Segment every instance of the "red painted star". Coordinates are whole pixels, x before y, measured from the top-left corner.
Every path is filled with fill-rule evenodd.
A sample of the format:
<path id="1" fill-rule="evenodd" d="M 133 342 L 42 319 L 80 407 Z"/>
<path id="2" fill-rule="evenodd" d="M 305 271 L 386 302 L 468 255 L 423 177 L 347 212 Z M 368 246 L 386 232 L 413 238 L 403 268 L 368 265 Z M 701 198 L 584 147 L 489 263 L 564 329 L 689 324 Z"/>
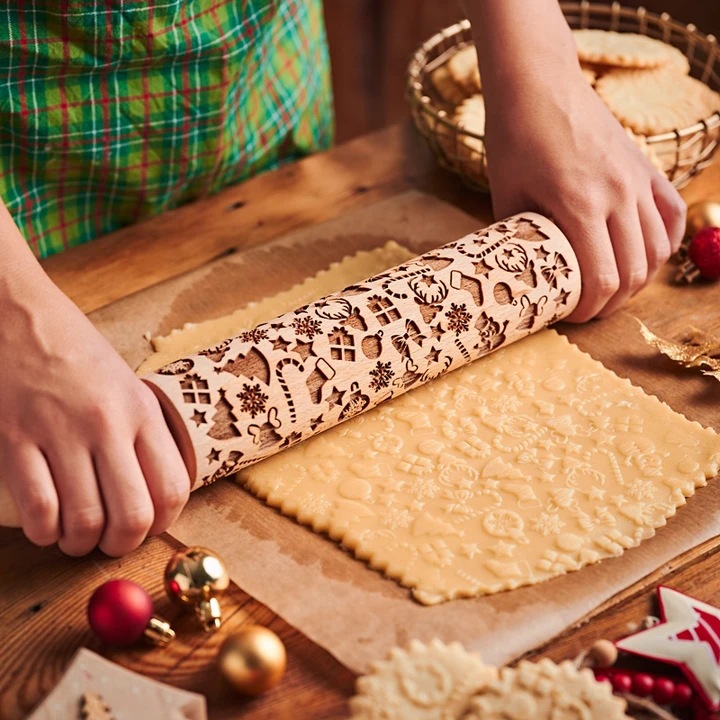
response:
<path id="1" fill-rule="evenodd" d="M 714 711 L 720 710 L 720 610 L 707 604 L 664 586 L 658 586 L 658 595 L 662 621 L 654 627 L 618 641 L 616 645 L 620 650 L 673 665 L 679 668 L 695 688 L 709 710 Z"/>

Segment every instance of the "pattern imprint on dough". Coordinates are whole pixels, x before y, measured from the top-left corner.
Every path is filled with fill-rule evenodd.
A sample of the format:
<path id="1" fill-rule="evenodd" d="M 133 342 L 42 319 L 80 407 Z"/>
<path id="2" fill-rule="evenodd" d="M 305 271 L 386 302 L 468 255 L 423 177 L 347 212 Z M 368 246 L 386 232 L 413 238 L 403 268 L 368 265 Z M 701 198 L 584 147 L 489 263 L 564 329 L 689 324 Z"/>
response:
<path id="1" fill-rule="evenodd" d="M 297 519 L 304 493 L 322 493 L 332 504 L 322 518 L 304 519 L 412 590 L 417 600 L 430 604 L 454 598 L 494 592 L 539 582 L 615 555 L 651 536 L 720 465 L 720 440 L 715 433 L 676 415 L 666 406 L 611 373 L 554 332 L 547 330 L 507 347 L 501 355 L 491 355 L 357 417 L 355 402 L 363 409 L 369 398 L 362 398 L 362 384 L 354 385 L 343 408 L 352 408 L 347 423 L 241 472 L 240 480 L 256 494 Z M 304 470 L 319 457 L 332 458 L 332 474 L 309 475 Z M 291 494 L 276 490 L 277 478 L 300 477 Z M 592 396 L 578 396 L 576 387 L 593 387 Z M 670 428 L 678 440 L 670 445 L 666 440 Z M 346 510 L 350 496 L 353 510 Z"/>

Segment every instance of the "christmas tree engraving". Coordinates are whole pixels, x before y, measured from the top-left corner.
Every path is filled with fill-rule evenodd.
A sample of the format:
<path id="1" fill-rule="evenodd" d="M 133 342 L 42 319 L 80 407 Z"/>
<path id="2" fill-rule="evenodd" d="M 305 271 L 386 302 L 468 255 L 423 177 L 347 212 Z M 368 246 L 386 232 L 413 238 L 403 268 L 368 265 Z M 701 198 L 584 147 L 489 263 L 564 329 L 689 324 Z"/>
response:
<path id="1" fill-rule="evenodd" d="M 225 440 L 240 436 L 240 432 L 234 425 L 238 418 L 232 413 L 232 405 L 226 398 L 224 389 L 219 390 L 220 397 L 218 401 L 215 405 L 216 412 L 212 417 L 213 424 L 211 428 L 208 432 L 209 437 L 219 440 Z"/>

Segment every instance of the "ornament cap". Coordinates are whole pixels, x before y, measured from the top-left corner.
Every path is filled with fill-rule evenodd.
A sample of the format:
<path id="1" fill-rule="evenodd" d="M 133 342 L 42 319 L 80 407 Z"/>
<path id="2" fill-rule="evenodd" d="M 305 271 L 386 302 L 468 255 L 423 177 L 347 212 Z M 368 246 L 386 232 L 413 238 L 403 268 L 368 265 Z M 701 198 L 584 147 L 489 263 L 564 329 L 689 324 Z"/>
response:
<path id="1" fill-rule="evenodd" d="M 214 597 L 210 597 L 206 600 L 200 601 L 196 606 L 196 613 L 205 631 L 210 632 L 218 630 L 222 624 L 221 609 L 218 599 Z"/>
<path id="2" fill-rule="evenodd" d="M 160 646 L 165 646 L 171 642 L 176 636 L 174 631 L 167 621 L 157 616 L 153 616 L 149 621 L 144 631 L 144 636 L 154 644 Z"/>

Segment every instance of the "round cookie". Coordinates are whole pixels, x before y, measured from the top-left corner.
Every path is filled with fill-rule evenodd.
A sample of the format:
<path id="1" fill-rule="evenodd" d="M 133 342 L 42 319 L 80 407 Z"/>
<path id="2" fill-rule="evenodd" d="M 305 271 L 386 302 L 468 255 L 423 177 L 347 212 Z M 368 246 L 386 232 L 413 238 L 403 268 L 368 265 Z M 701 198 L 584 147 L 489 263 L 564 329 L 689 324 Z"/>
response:
<path id="1" fill-rule="evenodd" d="M 666 43 L 643 35 L 591 29 L 573 30 L 579 58 L 581 62 L 627 68 L 645 69 L 660 68 L 670 69 L 682 74 L 687 74 L 690 69 L 689 62 L 680 50 Z"/>
<path id="2" fill-rule="evenodd" d="M 465 650 L 460 643 L 445 644 L 435 639 L 428 644 L 414 640 L 406 650 L 396 648 L 391 651 L 387 660 L 372 664 L 370 673 L 358 679 L 356 686 L 357 695 L 350 700 L 351 720 L 458 720 L 467 709 L 469 699 L 497 677 L 497 670 L 484 664 L 478 656 Z"/>
<path id="3" fill-rule="evenodd" d="M 610 684 L 596 681 L 590 669 L 578 670 L 570 660 L 557 664 L 548 659 L 543 659 L 536 663 L 523 661 L 515 668 L 501 668 L 499 679 L 490 683 L 470 701 L 470 708 L 461 720 L 555 720 L 559 718 L 574 718 L 585 720 L 627 720 L 625 701 L 612 695 Z"/>
<path id="4" fill-rule="evenodd" d="M 439 67 L 431 73 L 431 77 L 432 85 L 443 100 L 450 105 L 457 106 L 468 96 L 465 90 L 452 76 L 446 64 Z"/>
<path id="5" fill-rule="evenodd" d="M 479 66 L 475 46 L 471 44 L 461 49 L 451 56 L 447 62 L 448 70 L 453 79 L 465 89 L 467 95 L 481 92 L 482 87 Z"/>
<path id="6" fill-rule="evenodd" d="M 649 71 L 627 70 L 609 72 L 597 81 L 595 88 L 598 94 L 621 123 L 635 132 L 644 135 L 654 135 L 688 127 L 720 110 L 720 95 L 696 79 L 662 69 Z"/>
<path id="7" fill-rule="evenodd" d="M 454 115 L 454 120 L 459 127 L 472 133 L 482 136 L 485 132 L 486 110 L 483 96 L 478 94 L 464 100 L 457 108 Z M 482 142 L 474 138 L 467 137 L 462 139 L 470 148 L 478 152 L 482 152 Z"/>

